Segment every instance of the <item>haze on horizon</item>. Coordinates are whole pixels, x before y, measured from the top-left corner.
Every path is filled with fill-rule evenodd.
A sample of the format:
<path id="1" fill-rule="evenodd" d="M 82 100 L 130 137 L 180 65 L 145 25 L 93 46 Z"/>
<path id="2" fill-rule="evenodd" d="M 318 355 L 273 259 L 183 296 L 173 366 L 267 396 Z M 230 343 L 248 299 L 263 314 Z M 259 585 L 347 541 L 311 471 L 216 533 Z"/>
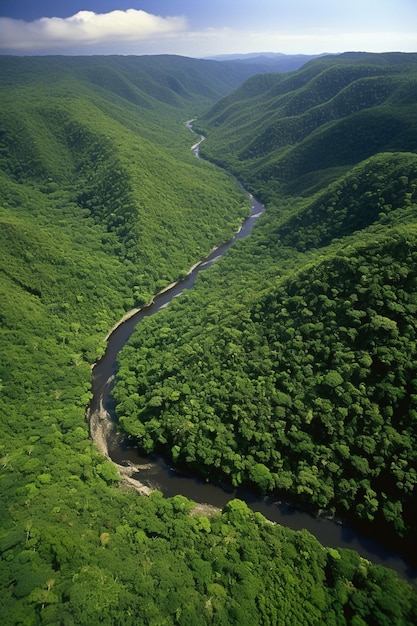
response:
<path id="1" fill-rule="evenodd" d="M 53 54 L 87 55 L 94 54 L 175 54 L 198 57 L 235 53 L 247 53 L 267 51 L 289 54 L 307 54 L 334 53 L 353 50 L 372 52 L 396 51 L 417 52 L 417 0 L 257 0 L 213 0 L 200 4 L 192 0 L 67 0 L 64 4 L 51 0 L 2 0 L 0 6 L 0 53 L 24 55 Z"/>

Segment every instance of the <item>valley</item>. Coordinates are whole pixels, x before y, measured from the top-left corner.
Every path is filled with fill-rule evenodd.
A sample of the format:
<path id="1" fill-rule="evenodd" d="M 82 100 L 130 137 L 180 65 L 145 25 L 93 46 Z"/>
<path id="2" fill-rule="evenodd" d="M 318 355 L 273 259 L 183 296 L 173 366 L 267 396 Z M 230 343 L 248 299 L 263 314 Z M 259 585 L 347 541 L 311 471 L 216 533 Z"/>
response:
<path id="1" fill-rule="evenodd" d="M 237 232 L 250 212 L 250 202 L 234 176 L 267 207 L 249 238 L 240 241 L 167 308 L 141 322 L 120 354 L 113 396 L 119 423 L 140 454 L 158 453 L 209 482 L 220 480 L 235 488 L 248 487 L 340 515 L 369 532 L 374 528 L 389 549 L 410 553 L 416 537 L 415 364 L 417 138 L 415 120 L 416 54 L 356 55 L 317 58 L 291 73 L 253 75 L 250 65 L 172 57 L 1 57 L 0 157 L 1 403 L 1 487 L 3 506 L 0 539 L 1 612 L 4 624 L 211 624 L 320 623 L 335 624 L 414 624 L 417 616 L 416 590 L 389 570 L 339 546 L 325 548 L 305 530 L 295 531 L 270 523 L 235 497 L 220 512 L 191 514 L 196 504 L 181 495 L 166 498 L 158 491 L 143 497 L 124 486 L 116 468 L 92 443 L 84 413 L 91 400 L 91 366 L 104 355 L 108 331 L 133 308 L 141 308 L 169 284 L 185 279 L 188 269 Z M 197 160 L 190 148 L 188 121 L 206 137 Z"/>

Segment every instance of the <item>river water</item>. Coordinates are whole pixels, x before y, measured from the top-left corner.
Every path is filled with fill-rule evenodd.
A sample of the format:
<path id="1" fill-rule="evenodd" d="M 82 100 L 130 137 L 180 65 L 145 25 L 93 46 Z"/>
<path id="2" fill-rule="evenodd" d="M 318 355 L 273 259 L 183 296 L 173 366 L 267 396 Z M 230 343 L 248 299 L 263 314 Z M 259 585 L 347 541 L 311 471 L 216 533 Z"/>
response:
<path id="1" fill-rule="evenodd" d="M 118 465 L 142 467 L 139 473 L 132 476 L 151 488 L 160 490 L 167 498 L 179 494 L 196 502 L 223 508 L 228 501 L 234 498 L 239 498 L 245 501 L 252 510 L 260 512 L 270 520 L 295 530 L 305 529 L 312 533 L 324 546 L 336 548 L 340 547 L 354 549 L 363 557 L 373 562 L 392 568 L 402 577 L 415 584 L 417 583 L 417 569 L 409 565 L 403 557 L 388 550 L 376 540 L 364 536 L 357 532 L 347 523 L 322 518 L 302 509 L 295 503 L 273 497 L 260 497 L 244 488 L 234 489 L 205 482 L 196 477 L 182 472 L 174 468 L 160 456 L 141 456 L 117 428 L 114 404 L 111 394 L 117 370 L 117 355 L 142 319 L 155 314 L 185 290 L 192 287 L 199 273 L 206 270 L 227 252 L 235 242 L 248 236 L 264 211 L 263 205 L 250 195 L 252 204 L 250 216 L 246 219 L 240 231 L 229 241 L 222 244 L 192 270 L 186 278 L 157 295 L 151 304 L 138 311 L 125 321 L 119 324 L 109 335 L 105 354 L 93 368 L 92 399 L 89 409 L 89 416 L 103 409 L 110 415 L 113 421 L 113 426 L 106 435 L 108 456 Z M 198 143 L 191 148 L 198 157 Z"/>

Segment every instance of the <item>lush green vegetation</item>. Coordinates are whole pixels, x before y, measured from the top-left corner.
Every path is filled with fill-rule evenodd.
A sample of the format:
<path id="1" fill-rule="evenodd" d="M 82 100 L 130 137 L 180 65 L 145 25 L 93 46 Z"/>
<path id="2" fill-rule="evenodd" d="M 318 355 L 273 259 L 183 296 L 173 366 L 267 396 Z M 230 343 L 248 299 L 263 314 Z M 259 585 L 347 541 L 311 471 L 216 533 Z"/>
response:
<path id="1" fill-rule="evenodd" d="M 336 100 L 342 105 L 366 75 L 380 75 L 381 67 L 343 59 L 341 63 L 318 59 L 288 78 L 269 76 L 252 79 L 206 115 L 211 124 L 205 152 L 218 158 L 227 153 L 223 139 L 235 132 L 234 145 L 229 144 L 227 162 L 269 201 L 266 217 L 251 239 L 240 245 L 183 300 L 141 327 L 122 356 L 119 380 L 115 393 L 121 423 L 144 450 L 163 449 L 178 463 L 195 466 L 203 476 L 229 479 L 234 485 L 253 482 L 264 492 L 274 490 L 289 493 L 320 509 L 331 509 L 362 522 L 375 521 L 389 539 L 403 539 L 403 548 L 416 542 L 415 504 L 417 479 L 416 384 L 416 256 L 417 156 L 407 151 L 415 138 L 415 108 L 405 96 L 414 113 L 403 120 L 410 128 L 403 151 L 383 153 L 374 147 L 375 155 L 362 161 L 355 147 L 357 165 L 348 169 L 329 156 L 328 122 L 320 134 L 316 128 L 290 150 L 299 152 L 301 162 L 309 162 L 312 137 L 322 158 L 311 161 L 318 172 L 298 171 L 286 187 L 280 178 L 268 178 L 276 148 L 265 144 L 264 169 L 255 167 L 238 152 L 250 132 L 250 114 L 255 106 L 264 120 L 274 83 L 292 85 L 279 99 L 285 110 L 280 119 L 285 129 L 292 103 L 298 117 L 301 103 L 307 114 Z M 416 63 L 399 65 L 395 55 L 392 63 L 382 67 L 381 84 L 407 84 L 406 94 L 416 77 Z M 390 118 L 401 119 L 404 101 L 390 89 Z M 380 120 L 380 105 L 365 100 L 362 105 L 364 118 Z M 389 144 L 401 139 L 394 129 L 382 127 L 378 138 Z M 359 118 L 349 113 L 336 122 L 345 124 L 350 137 Z M 265 100 L 254 88 L 254 81 L 267 85 Z M 337 153 L 345 153 L 345 135 L 341 134 Z M 302 195 L 288 194 L 290 182 Z M 305 191 L 314 187 L 319 190 L 311 196 Z M 240 108 L 239 93 L 246 95 Z M 315 106 L 308 110 L 309 97 Z"/>
<path id="2" fill-rule="evenodd" d="M 47 197 L 43 205 L 44 219 L 50 220 L 51 211 L 60 221 L 65 204 L 70 207 L 67 211 L 69 219 L 80 219 L 101 229 L 101 242 L 106 252 L 124 260 L 141 302 L 187 270 L 190 265 L 233 231 L 246 212 L 239 191 L 231 197 L 233 183 L 206 164 L 194 162 L 190 150 L 190 133 L 184 128 L 179 130 L 186 114 L 202 107 L 198 91 L 193 101 L 191 89 L 195 85 L 184 85 L 185 96 L 179 97 L 174 90 L 153 81 L 153 92 L 142 75 L 153 71 L 148 63 L 127 59 L 123 72 L 116 72 L 121 59 L 111 58 L 105 62 L 98 59 L 78 59 L 71 65 L 64 59 L 26 60 L 2 58 L 6 85 L 16 71 L 19 78 L 2 92 L 1 136 L 0 140 L 2 169 L 6 177 L 6 193 L 13 203 L 14 189 L 12 183 L 33 187 Z M 175 63 L 168 56 L 165 80 L 168 84 L 176 75 Z M 158 58 L 154 67 L 156 81 L 161 62 Z M 230 200 L 228 211 L 224 210 L 224 193 Z M 186 77 L 191 71 L 186 61 L 183 71 Z M 130 83 L 124 75 L 130 71 Z M 132 308 L 133 299 L 125 305 Z"/>
<path id="3" fill-rule="evenodd" d="M 326 184 L 360 161 L 382 151 L 414 151 L 417 146 L 417 132 L 415 122 L 416 88 L 416 55 L 393 54 L 377 55 L 344 54 L 337 57 L 326 57 L 312 61 L 296 72 L 285 74 L 272 74 L 253 77 L 211 109 L 199 123 L 201 129 L 210 131 L 210 140 L 202 146 L 202 153 L 250 181 L 254 189 L 268 200 L 273 192 L 311 193 L 312 187 Z"/>
<path id="4" fill-rule="evenodd" d="M 289 491 L 321 508 L 333 508 L 371 520 L 381 517 L 400 535 L 415 533 L 414 505 L 416 477 L 415 349 L 416 331 L 416 207 L 417 159 L 414 155 L 379 155 L 359 167 L 280 224 L 271 207 L 267 222 L 249 241 L 239 247 L 189 295 L 164 314 L 144 323 L 123 353 L 116 394 L 120 421 L 147 451 L 166 445 L 176 461 L 195 465 L 204 476 L 229 477 L 235 485 L 251 481 L 265 491 L 276 489 Z M 360 188 L 361 177 L 375 175 L 388 186 L 398 168 L 410 174 L 410 181 L 398 194 L 400 209 L 387 209 L 381 216 L 369 200 L 369 212 L 364 216 L 363 203 L 373 197 Z M 358 180 L 358 192 L 353 192 L 352 179 Z M 325 247 L 333 232 L 338 238 Z M 331 207 L 340 201 L 340 212 Z"/>
<path id="5" fill-rule="evenodd" d="M 147 499 L 120 487 L 115 467 L 98 453 L 90 440 L 84 412 L 90 398 L 91 364 L 102 354 L 105 334 L 124 313 L 179 276 L 238 226 L 249 207 L 234 181 L 208 163 L 194 158 L 189 149 L 192 137 L 182 124 L 239 84 L 243 76 L 235 66 L 172 57 L 142 58 L 4 58 L 0 59 L 0 271 L 1 293 L 0 364 L 1 392 L 0 488 L 2 500 L 0 535 L 0 616 L 4 625 L 17 625 L 242 624 L 415 624 L 417 616 L 416 592 L 389 570 L 369 564 L 352 551 L 323 549 L 310 535 L 276 527 L 235 500 L 217 515 L 190 514 L 193 504 L 179 496 L 166 500 L 157 492 Z M 316 263 L 313 235 L 289 200 L 286 208 L 271 207 L 267 231 L 259 229 L 250 253 L 243 245 L 233 253 L 240 262 L 240 275 L 220 264 L 201 281 L 212 304 L 198 294 L 183 296 L 171 312 L 190 305 L 196 313 L 195 337 L 203 330 L 203 315 L 211 316 L 209 332 L 188 342 L 213 369 L 205 381 L 231 385 L 226 367 L 218 380 L 213 373 L 222 366 L 209 342 L 217 337 L 224 341 L 224 358 L 249 347 L 240 341 L 246 323 L 268 352 L 272 325 L 263 327 L 258 317 L 273 319 L 281 291 L 291 284 L 285 272 L 293 266 L 292 281 L 309 282 L 298 259 Z M 412 183 L 413 155 L 386 158 L 387 168 L 411 168 L 407 182 L 393 190 L 392 210 L 371 219 L 387 257 L 399 249 L 413 256 L 411 218 L 415 199 Z M 167 381 L 170 402 L 188 397 L 190 412 L 199 410 L 199 389 L 185 380 L 180 390 Z M 155 340 L 169 349 L 171 333 L 177 333 L 164 313 L 156 319 Z M 411 304 L 404 294 L 398 302 L 398 350 L 409 346 L 401 322 Z M 408 430 L 392 421 L 392 429 L 400 433 L 398 468 L 409 481 L 408 456 L 401 453 Z M 139 372 L 142 365 L 131 346 L 122 367 L 120 389 L 126 389 L 126 371 Z M 299 220 L 304 244 L 290 241 L 282 213 Z M 249 479 L 260 485 L 267 470 L 271 476 L 277 471 L 256 457 Z M 254 344 L 254 368 L 265 368 L 265 385 L 273 384 L 273 370 Z M 338 247 L 318 265 L 319 278 L 331 277 Z M 159 430 L 167 391 L 162 388 L 153 406 Z M 366 228 L 360 221 L 353 229 L 342 214 L 338 220 L 339 235 Z M 132 345 L 140 348 L 155 321 L 148 320 Z M 147 448 L 162 442 L 144 421 Z M 217 454 L 213 418 L 206 420 L 208 440 Z M 130 401 L 136 407 L 138 382 L 131 372 Z M 174 458 L 183 459 L 183 443 L 171 441 Z M 320 235 L 323 247 L 335 225 L 328 218 L 328 231 Z M 311 450 L 323 445 L 311 430 Z M 408 197 L 409 205 L 394 201 L 394 193 Z M 345 262 L 346 282 L 355 269 Z M 253 377 L 236 369 L 244 384 Z M 398 271 L 404 272 L 404 256 L 398 256 Z M 125 427 L 139 427 L 125 414 Z M 228 428 L 226 414 L 218 442 Z M 262 423 L 253 435 L 264 439 Z M 286 474 L 291 477 L 292 459 L 287 459 Z M 220 397 L 215 390 L 215 411 L 219 410 Z M 309 201 L 303 200 L 299 207 L 308 212 Z M 155 362 L 156 354 L 150 345 L 149 360 Z M 253 448 L 250 438 L 242 458 Z M 382 321 L 373 319 L 369 303 L 369 324 Z M 401 274 L 406 294 L 408 276 Z M 390 241 L 384 222 L 393 229 Z M 304 414 L 299 405 L 296 424 Z M 372 364 L 363 366 L 372 377 Z M 184 346 L 178 342 L 178 359 Z"/>
<path id="6" fill-rule="evenodd" d="M 166 501 L 157 491 L 146 499 L 121 494 L 119 490 L 97 487 L 95 492 L 74 478 L 68 487 L 68 501 L 50 510 L 51 519 L 43 523 L 29 518 L 24 526 L 16 526 L 2 546 L 7 567 L 2 568 L 2 587 L 8 590 L 2 594 L 3 623 L 25 623 L 90 625 L 181 624 L 185 626 L 209 624 L 334 624 L 392 624 L 412 626 L 417 614 L 416 600 L 412 590 L 387 569 L 372 565 L 348 550 L 324 550 L 312 536 L 305 532 L 295 532 L 267 523 L 260 514 L 253 514 L 242 501 L 235 500 L 228 504 L 223 514 L 210 517 L 189 515 L 191 503 L 179 496 Z M 43 497 L 57 499 L 51 484 L 48 489 L 43 487 Z"/>

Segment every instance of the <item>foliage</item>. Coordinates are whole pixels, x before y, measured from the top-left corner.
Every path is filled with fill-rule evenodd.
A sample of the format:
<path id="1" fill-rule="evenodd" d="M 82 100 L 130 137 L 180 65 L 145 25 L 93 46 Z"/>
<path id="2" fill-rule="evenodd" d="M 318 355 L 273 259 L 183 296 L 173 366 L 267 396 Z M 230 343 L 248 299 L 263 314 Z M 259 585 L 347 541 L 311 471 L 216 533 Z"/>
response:
<path id="1" fill-rule="evenodd" d="M 166 499 L 156 492 L 146 499 L 120 487 L 116 468 L 95 449 L 90 439 L 84 413 L 90 399 L 91 365 L 103 352 L 105 334 L 124 313 L 176 278 L 239 226 L 248 206 L 233 180 L 206 162 L 195 159 L 189 149 L 191 136 L 182 123 L 240 82 L 242 76 L 229 65 L 170 57 L 140 58 L 1 58 L 0 62 L 1 88 L 0 127 L 0 284 L 2 293 L 0 340 L 1 413 L 0 486 L 2 501 L 0 539 L 0 613 L 3 625 L 32 624 L 100 625 L 161 624 L 338 624 L 367 622 L 411 625 L 417 621 L 415 591 L 390 571 L 371 565 L 349 551 L 325 549 L 307 533 L 295 533 L 269 523 L 238 501 L 230 502 L 224 512 L 210 517 L 189 515 L 193 504 L 180 497 Z M 253 238 L 253 251 L 248 258 L 242 245 L 233 258 L 242 260 L 239 278 L 217 266 L 200 283 L 195 329 L 199 332 L 201 315 L 209 316 L 214 338 L 223 328 L 225 357 L 239 361 L 241 331 L 233 326 L 237 315 L 267 344 L 269 337 L 256 317 L 261 312 L 274 316 L 275 296 L 289 281 L 280 283 L 271 260 L 278 257 L 261 232 Z M 168 381 L 155 388 L 150 407 L 156 414 L 167 404 L 187 401 L 191 417 L 199 408 L 192 386 L 184 381 L 179 390 Z M 248 468 L 248 478 L 267 490 L 275 476 L 267 458 L 257 458 Z M 216 353 L 210 356 L 209 333 L 190 341 L 190 350 L 218 370 Z M 392 241 L 379 234 L 385 255 L 415 234 L 401 229 L 393 231 Z M 390 315 L 369 314 L 369 324 L 390 336 L 395 332 Z M 404 485 L 410 479 L 400 441 L 396 476 Z M 399 520 L 400 501 L 386 500 L 386 519 Z M 165 349 L 174 330 L 160 314 L 166 330 L 154 336 Z M 329 394 L 337 392 L 340 373 L 335 369 L 325 385 Z M 210 418 L 203 429 L 210 446 L 217 436 Z M 209 306 L 201 297 L 202 286 L 217 297 Z M 282 258 L 281 274 L 292 265 L 296 257 Z M 268 233 L 272 236 L 282 224 L 274 218 Z M 127 367 L 141 368 L 130 346 L 131 362 Z M 257 270 L 248 273 L 254 255 L 258 257 Z M 259 284 L 259 269 L 271 288 Z M 214 388 L 215 409 L 222 400 Z M 411 303 L 403 296 L 398 301 L 405 308 Z M 166 362 L 176 368 L 176 354 Z M 146 446 L 155 445 L 149 432 Z M 289 200 L 285 210 L 289 215 L 293 209 Z M 172 451 L 182 457 L 182 445 Z M 306 281 L 301 268 L 297 280 Z M 407 226 L 407 208 L 401 216 Z"/>
<path id="2" fill-rule="evenodd" d="M 315 59 L 296 72 L 287 74 L 252 77 L 237 90 L 215 104 L 198 124 L 211 137 L 202 147 L 202 153 L 245 179 L 256 193 L 269 201 L 272 190 L 309 193 L 312 177 L 316 186 L 324 186 L 328 175 L 336 178 L 339 174 L 338 168 L 348 168 L 378 152 L 387 151 L 415 151 L 417 147 L 415 120 L 416 90 L 416 54 L 393 54 L 380 55 L 351 54 Z"/>
<path id="3" fill-rule="evenodd" d="M 94 516 L 94 528 L 87 529 L 86 522 L 93 512 L 103 511 L 95 500 L 88 506 L 78 506 L 76 519 L 56 507 L 51 512 L 52 519 L 45 525 L 26 524 L 25 528 L 18 528 L 8 545 L 3 541 L 3 556 L 8 569 L 2 569 L 2 596 L 3 622 L 7 625 L 22 623 L 115 624 L 245 624 L 319 624 L 345 624 L 345 620 L 376 619 L 378 624 L 412 624 L 416 616 L 415 600 L 411 589 L 387 569 L 369 564 L 349 550 L 324 550 L 316 540 L 305 531 L 295 532 L 269 523 L 238 500 L 231 501 L 222 513 L 211 518 L 208 530 L 202 518 L 190 516 L 176 505 L 176 499 L 164 499 L 156 492 L 148 498 L 139 498 L 114 492 L 118 507 L 102 492 L 95 497 L 104 497 L 108 510 L 106 517 Z M 76 531 L 84 528 L 81 540 L 75 541 Z"/>

